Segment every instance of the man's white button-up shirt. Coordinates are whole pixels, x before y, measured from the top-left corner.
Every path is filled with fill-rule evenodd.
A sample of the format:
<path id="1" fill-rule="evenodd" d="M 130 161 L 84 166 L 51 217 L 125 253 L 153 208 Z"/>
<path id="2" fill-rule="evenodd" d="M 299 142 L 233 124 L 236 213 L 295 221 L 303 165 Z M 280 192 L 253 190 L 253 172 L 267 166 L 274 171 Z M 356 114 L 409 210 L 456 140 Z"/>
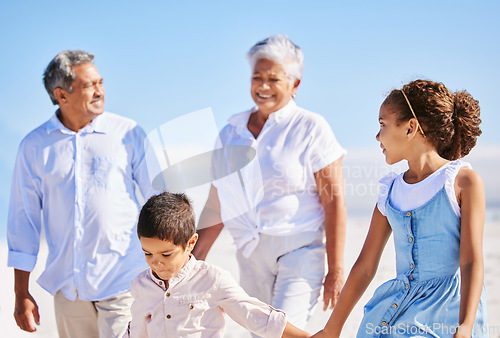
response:
<path id="1" fill-rule="evenodd" d="M 145 199 L 153 193 L 145 161 L 144 150 L 145 133 L 135 122 L 127 118 L 105 112 L 77 133 L 67 129 L 55 115 L 48 121 L 28 134 L 21 142 L 16 160 L 12 182 L 7 234 L 9 250 L 8 265 L 20 270 L 32 271 L 36 263 L 43 223 L 49 251 L 45 269 L 37 282 L 52 295 L 60 289 L 67 299 L 98 300 L 107 298 L 130 289 L 131 280 L 147 266 L 136 234 L 136 223 L 140 206 L 136 193 L 137 185 Z"/>

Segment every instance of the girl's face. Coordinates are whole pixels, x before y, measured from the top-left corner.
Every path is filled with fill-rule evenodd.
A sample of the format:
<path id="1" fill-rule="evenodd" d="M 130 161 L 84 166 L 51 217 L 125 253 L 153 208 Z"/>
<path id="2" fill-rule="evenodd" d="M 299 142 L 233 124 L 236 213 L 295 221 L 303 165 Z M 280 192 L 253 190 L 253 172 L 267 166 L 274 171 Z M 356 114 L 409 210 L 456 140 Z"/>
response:
<path id="1" fill-rule="evenodd" d="M 408 129 L 408 123 L 398 121 L 393 105 L 387 104 L 382 104 L 379 113 L 379 119 L 380 129 L 375 139 L 380 142 L 380 145 L 383 150 L 387 164 L 394 164 L 406 158 L 407 153 Z"/>

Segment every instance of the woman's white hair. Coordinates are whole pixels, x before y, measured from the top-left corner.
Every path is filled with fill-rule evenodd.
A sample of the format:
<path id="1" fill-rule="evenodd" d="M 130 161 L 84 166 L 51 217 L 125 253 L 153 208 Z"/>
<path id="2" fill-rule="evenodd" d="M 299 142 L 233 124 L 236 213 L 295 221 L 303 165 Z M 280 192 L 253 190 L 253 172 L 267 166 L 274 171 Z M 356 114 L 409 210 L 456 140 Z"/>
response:
<path id="1" fill-rule="evenodd" d="M 292 82 L 302 78 L 304 63 L 304 57 L 300 47 L 299 47 L 289 40 L 287 36 L 280 34 L 267 38 L 257 43 L 251 48 L 247 54 L 247 57 L 250 63 L 252 70 L 259 59 L 268 59 L 279 63 L 284 69 L 287 75 L 291 80 Z"/>

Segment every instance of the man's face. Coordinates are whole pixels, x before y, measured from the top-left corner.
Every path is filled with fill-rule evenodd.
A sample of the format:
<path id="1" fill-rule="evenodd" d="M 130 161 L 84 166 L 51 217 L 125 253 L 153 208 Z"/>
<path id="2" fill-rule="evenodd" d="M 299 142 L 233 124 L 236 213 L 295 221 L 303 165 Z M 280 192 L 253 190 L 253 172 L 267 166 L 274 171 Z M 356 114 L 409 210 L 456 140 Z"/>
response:
<path id="1" fill-rule="evenodd" d="M 72 93 L 66 92 L 66 96 L 67 100 L 64 106 L 64 113 L 70 114 L 74 118 L 81 120 L 88 120 L 89 123 L 91 121 L 97 116 L 104 112 L 104 97 L 105 91 L 103 85 L 103 80 L 96 68 L 92 63 L 85 63 L 73 67 L 72 69 L 77 77 L 72 84 Z"/>

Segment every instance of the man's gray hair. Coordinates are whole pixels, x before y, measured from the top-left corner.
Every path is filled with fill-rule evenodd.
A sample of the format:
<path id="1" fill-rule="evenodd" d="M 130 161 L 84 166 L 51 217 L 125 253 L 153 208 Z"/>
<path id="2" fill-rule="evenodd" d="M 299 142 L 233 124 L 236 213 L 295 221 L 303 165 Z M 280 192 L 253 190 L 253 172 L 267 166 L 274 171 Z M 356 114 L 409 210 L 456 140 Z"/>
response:
<path id="1" fill-rule="evenodd" d="M 58 87 L 72 93 L 72 84 L 76 77 L 71 67 L 89 62 L 93 64 L 94 55 L 81 50 L 67 50 L 59 53 L 53 58 L 45 70 L 43 77 L 44 85 L 54 105 L 59 103 L 54 94 L 54 90 Z"/>
<path id="2" fill-rule="evenodd" d="M 247 57 L 250 63 L 252 70 L 259 59 L 269 59 L 280 64 L 284 69 L 287 75 L 291 80 L 292 82 L 302 78 L 304 63 L 304 57 L 300 48 L 288 39 L 288 37 L 280 34 L 267 38 L 257 43 L 251 48 L 247 54 Z"/>

